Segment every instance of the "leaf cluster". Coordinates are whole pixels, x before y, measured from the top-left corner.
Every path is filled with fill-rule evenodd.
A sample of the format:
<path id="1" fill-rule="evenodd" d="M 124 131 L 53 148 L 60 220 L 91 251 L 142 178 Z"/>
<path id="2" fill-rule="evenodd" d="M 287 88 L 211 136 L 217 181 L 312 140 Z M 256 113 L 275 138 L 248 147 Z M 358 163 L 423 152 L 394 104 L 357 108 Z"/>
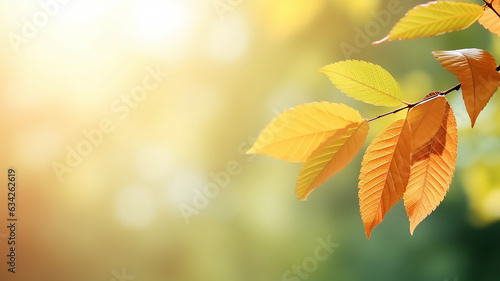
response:
<path id="1" fill-rule="evenodd" d="M 266 126 L 248 153 L 262 154 L 286 161 L 303 163 L 296 185 L 296 196 L 305 201 L 309 194 L 350 163 L 364 145 L 369 129 L 369 123 L 393 113 L 405 111 L 405 117 L 390 124 L 371 141 L 364 155 L 359 176 L 358 191 L 360 212 L 368 238 L 394 204 L 403 199 L 410 223 L 410 233 L 444 200 L 451 183 L 456 164 L 458 136 L 457 125 L 453 111 L 446 99 L 447 94 L 462 89 L 462 97 L 473 127 L 479 115 L 500 85 L 500 76 L 495 58 L 484 50 L 473 48 L 466 49 L 434 51 L 433 55 L 446 70 L 454 74 L 460 83 L 447 90 L 430 93 L 416 103 L 404 102 L 402 89 L 392 75 L 380 66 L 365 61 L 351 60 L 336 62 L 320 69 L 338 89 L 350 97 L 375 106 L 401 107 L 385 114 L 365 120 L 358 111 L 344 104 L 317 102 L 299 105 L 282 113 Z M 466 28 L 478 20 L 485 28 L 500 36 L 500 4 L 498 0 L 492 0 L 483 6 L 461 2 L 436 1 L 417 6 L 409 11 L 393 28 L 387 36 L 373 44 L 378 45 L 388 41 L 410 39 L 437 35 Z"/>

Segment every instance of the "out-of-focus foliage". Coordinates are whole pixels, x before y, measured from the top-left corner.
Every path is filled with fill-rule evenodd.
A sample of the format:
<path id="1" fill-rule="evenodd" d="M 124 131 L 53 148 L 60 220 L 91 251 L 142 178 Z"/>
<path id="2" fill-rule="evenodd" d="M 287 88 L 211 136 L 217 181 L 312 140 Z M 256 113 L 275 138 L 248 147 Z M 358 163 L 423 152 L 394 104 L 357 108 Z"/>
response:
<path id="1" fill-rule="evenodd" d="M 283 274 L 314 254 L 318 237 L 340 244 L 314 272 L 308 273 L 308 280 L 485 280 L 498 278 L 500 217 L 498 191 L 500 124 L 499 100 L 495 94 L 470 131 L 470 121 L 458 92 L 450 96 L 459 128 L 460 141 L 456 175 L 444 203 L 419 226 L 418 235 L 409 236 L 402 204 L 386 215 L 383 228 L 375 229 L 373 238 L 367 242 L 357 206 L 357 178 L 361 155 L 303 202 L 298 201 L 293 191 L 300 165 L 286 165 L 275 159 L 245 155 L 259 132 L 278 113 L 304 102 L 323 101 L 348 104 L 368 119 L 385 111 L 341 95 L 317 69 L 332 61 L 356 59 L 383 65 L 400 82 L 406 101 L 418 101 L 430 91 L 446 89 L 458 81 L 432 58 L 431 51 L 478 47 L 500 58 L 500 40 L 476 23 L 466 30 L 428 39 L 388 43 L 375 48 L 368 45 L 387 34 L 404 13 L 415 5 L 414 1 L 266 1 L 242 1 L 219 17 L 212 0 L 67 1 L 16 53 L 8 37 L 9 33 L 21 34 L 26 21 L 43 10 L 36 1 L 0 1 L 0 78 L 1 168 L 16 167 L 19 178 L 19 272 L 13 277 L 0 269 L 0 280 L 111 280 L 124 269 L 137 280 L 281 280 Z M 51 165 L 55 161 L 66 164 L 66 156 L 93 131 L 108 117 L 113 120 L 114 132 L 103 134 L 102 142 L 59 182 Z M 148 74 L 147 67 L 159 65 L 169 75 L 140 102 L 127 102 L 130 95 Z M 220 186 L 218 195 L 186 223 L 179 209 L 181 203 L 192 205 L 206 187 Z M 401 114 L 370 124 L 370 139 Z M 6 228 L 0 230 L 0 252 L 6 253 Z M 281 20 L 271 20 L 278 7 L 284 15 L 304 13 L 303 18 L 283 15 Z M 111 109 L 112 103 L 129 109 L 116 114 Z M 341 48 L 347 44 L 352 47 L 350 55 Z M 0 210 L 0 223 L 5 221 L 6 212 Z M 0 207 L 5 206 L 6 195 L 1 195 Z M 5 266 L 6 256 L 0 255 L 0 264 Z"/>

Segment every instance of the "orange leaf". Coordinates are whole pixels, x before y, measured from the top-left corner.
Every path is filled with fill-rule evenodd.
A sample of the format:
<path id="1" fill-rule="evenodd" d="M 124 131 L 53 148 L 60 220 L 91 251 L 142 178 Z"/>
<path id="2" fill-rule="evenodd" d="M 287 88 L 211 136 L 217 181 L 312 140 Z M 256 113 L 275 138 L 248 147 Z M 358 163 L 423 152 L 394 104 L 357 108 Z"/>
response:
<path id="1" fill-rule="evenodd" d="M 365 119 L 362 123 L 354 123 L 348 126 L 343 130 L 339 130 L 338 133 L 332 136 L 316 149 L 309 157 L 300 170 L 296 188 L 296 194 L 300 200 L 305 200 L 310 193 L 322 184 L 329 178 L 344 168 L 355 156 L 363 145 L 367 135 L 369 127 L 368 123 Z"/>
<path id="2" fill-rule="evenodd" d="M 438 133 L 425 145 L 413 151 L 412 158 L 411 172 L 407 188 L 404 194 L 404 200 L 405 206 L 410 222 L 410 231 L 412 235 L 417 225 L 438 206 L 445 196 L 449 188 L 455 168 L 457 153 L 457 124 L 452 109 L 446 101 L 446 109 L 442 117 L 442 122 Z"/>
<path id="3" fill-rule="evenodd" d="M 483 14 L 478 20 L 478 21 L 483 27 L 487 29 L 491 32 L 499 36 L 500 36 L 500 18 L 493 10 L 486 6 Z M 500 1 L 498 0 L 494 0 L 490 1 L 490 3 L 495 10 L 499 13 L 500 13 Z"/>
<path id="4" fill-rule="evenodd" d="M 412 140 L 410 123 L 406 119 L 396 121 L 391 124 L 376 137 L 369 146 L 363 159 L 361 171 L 359 178 L 359 190 L 360 210 L 366 233 L 368 238 L 370 238 L 371 230 L 382 221 L 386 213 L 390 210 L 393 205 L 403 197 L 408 181 L 410 173 L 411 148 Z"/>
<path id="5" fill-rule="evenodd" d="M 407 118 L 411 127 L 413 148 L 417 148 L 429 142 L 436 134 L 440 128 L 446 106 L 446 100 L 444 96 L 440 96 L 413 107 L 409 112 Z"/>
<path id="6" fill-rule="evenodd" d="M 496 70 L 496 61 L 494 57 L 485 51 L 480 49 L 461 49 L 450 51 L 433 51 L 433 55 L 441 64 L 445 69 L 451 72 L 457 77 L 461 84 L 462 90 L 462 94 L 473 128 L 478 115 L 486 105 L 499 86 L 500 79 L 500 75 Z"/>

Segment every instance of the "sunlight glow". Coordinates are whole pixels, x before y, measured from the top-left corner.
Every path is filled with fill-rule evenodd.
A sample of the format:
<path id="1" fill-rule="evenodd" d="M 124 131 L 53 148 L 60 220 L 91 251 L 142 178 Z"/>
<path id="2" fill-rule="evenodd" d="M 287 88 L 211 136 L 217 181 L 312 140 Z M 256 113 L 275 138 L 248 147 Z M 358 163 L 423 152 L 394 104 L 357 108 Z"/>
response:
<path id="1" fill-rule="evenodd" d="M 129 227 L 137 228 L 145 226 L 149 224 L 154 220 L 157 210 L 153 194 L 152 194 L 151 190 L 141 186 L 131 185 L 133 186 L 128 186 L 121 190 L 116 198 L 115 207 L 116 214 L 119 220 L 125 225 Z"/>
<path id="2" fill-rule="evenodd" d="M 34 127 L 24 131 L 19 139 L 18 144 L 19 153 L 25 163 L 35 168 L 44 168 L 56 157 L 61 148 L 61 139 L 56 129 L 48 126 L 40 125 L 38 127 Z"/>
<path id="3" fill-rule="evenodd" d="M 189 204 L 191 203 L 193 196 L 193 190 L 197 190 L 202 191 L 204 186 L 206 182 L 202 174 L 194 170 L 185 168 L 174 172 L 171 179 L 170 179 L 165 187 L 165 197 L 167 200 L 167 204 L 177 207 L 177 205 L 182 203 Z"/>
<path id="4" fill-rule="evenodd" d="M 233 62 L 241 58 L 247 51 L 250 40 L 249 28 L 247 22 L 242 16 L 235 15 L 215 24 L 212 28 L 208 44 L 208 52 L 215 60 L 223 62 Z"/>
<path id="5" fill-rule="evenodd" d="M 181 49 L 185 44 L 186 39 L 191 33 L 194 23 L 193 7 L 190 7 L 186 1 L 177 0 L 155 1 L 147 0 L 145 1 L 134 1 L 130 8 L 132 21 L 132 30 L 133 38 L 130 38 L 133 42 L 138 43 L 144 48 L 162 49 L 166 48 L 167 52 Z"/>
<path id="6" fill-rule="evenodd" d="M 139 150 L 137 157 L 136 163 L 138 171 L 142 179 L 148 182 L 153 183 L 159 183 L 171 174 L 172 170 L 175 166 L 175 160 L 173 158 L 169 149 L 163 146 L 153 145 L 143 145 Z"/>

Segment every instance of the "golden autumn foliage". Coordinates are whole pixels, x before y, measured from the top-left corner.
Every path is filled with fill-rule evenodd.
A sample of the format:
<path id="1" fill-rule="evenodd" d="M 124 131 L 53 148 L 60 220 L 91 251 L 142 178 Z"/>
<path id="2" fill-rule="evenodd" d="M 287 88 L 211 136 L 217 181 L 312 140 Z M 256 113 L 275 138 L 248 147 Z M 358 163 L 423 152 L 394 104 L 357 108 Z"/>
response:
<path id="1" fill-rule="evenodd" d="M 401 199 L 406 189 L 410 173 L 410 165 L 412 145 L 412 140 L 410 123 L 405 118 L 392 123 L 375 138 L 368 147 L 362 162 L 362 166 L 359 178 L 359 194 L 360 210 L 366 233 L 369 239 L 372 229 L 382 221 L 385 215 L 392 207 L 396 203 Z"/>
<path id="2" fill-rule="evenodd" d="M 305 200 L 312 191 L 323 183 L 329 178 L 344 168 L 356 155 L 364 143 L 368 132 L 369 126 L 368 121 L 364 120 L 359 123 L 354 123 L 348 126 L 343 130 L 338 132 L 338 134 L 331 137 L 315 151 L 311 155 L 304 164 L 300 171 L 296 189 L 296 194 L 300 200 Z"/>
<path id="3" fill-rule="evenodd" d="M 425 145 L 413 148 L 411 163 L 411 172 L 408 184 L 403 198 L 405 206 L 410 222 L 410 230 L 412 234 L 417 225 L 438 206 L 445 196 L 449 188 L 455 168 L 457 153 L 457 147 L 458 137 L 457 126 L 453 112 L 449 104 L 446 102 L 446 108 L 442 115 L 442 120 L 438 131 L 433 138 L 428 141 Z"/>
<path id="4" fill-rule="evenodd" d="M 265 128 L 260 137 L 248 153 L 257 153 L 292 162 L 305 162 L 313 151 L 317 149 L 322 143 L 330 138 L 349 125 L 355 123 L 362 123 L 362 116 L 355 110 L 343 104 L 322 102 L 320 103 L 310 103 L 297 106 L 284 112 L 276 118 Z"/>
<path id="5" fill-rule="evenodd" d="M 414 107 L 409 110 L 407 118 L 411 126 L 412 130 L 412 139 L 414 147 L 419 147 L 426 143 L 436 134 L 440 127 L 441 123 L 442 116 L 445 110 L 446 104 L 446 100 L 443 95 L 435 98 L 418 105 Z"/>
<path id="6" fill-rule="evenodd" d="M 453 31 L 463 30 L 473 24 L 483 14 L 483 10 L 481 6 L 471 3 L 444 1 L 434 1 L 428 3 L 419 5 L 412 9 L 394 26 L 389 35 L 382 39 L 373 43 L 373 45 L 378 45 L 387 41 L 398 40 L 403 40 L 434 36 Z"/>
<path id="7" fill-rule="evenodd" d="M 500 36 L 500 20 L 499 22 L 497 13 L 488 7 L 486 7 L 485 6 L 483 15 L 478 19 L 478 22 L 484 27 L 493 33 L 499 36 Z M 496 0 L 489 0 L 488 2 L 497 12 L 500 11 L 500 1 Z"/>
<path id="8" fill-rule="evenodd" d="M 479 114 L 488 102 L 497 89 L 500 81 L 500 74 L 495 70 L 496 66 L 495 58 L 484 50 L 476 49 L 460 49 L 462 50 L 444 51 L 434 51 L 433 55 L 441 64 L 445 69 L 451 72 L 457 77 L 461 84 L 462 90 L 462 95 L 473 127 Z"/>
<path id="9" fill-rule="evenodd" d="M 432 92 L 418 102 L 408 103 L 403 100 L 403 93 L 393 76 L 379 65 L 357 60 L 340 61 L 318 69 L 341 91 L 350 97 L 377 106 L 401 106 L 396 110 L 368 119 L 362 118 L 359 112 L 347 105 L 325 102 L 303 104 L 282 113 L 266 126 L 248 153 L 262 154 L 286 161 L 304 163 L 299 173 L 296 186 L 296 195 L 301 200 L 306 200 L 310 193 L 348 165 L 364 145 L 369 129 L 369 123 L 391 114 L 405 110 L 405 117 L 390 124 L 370 142 L 362 160 L 358 186 L 359 207 L 366 234 L 369 239 L 373 229 L 383 221 L 385 214 L 402 198 L 409 219 L 411 235 L 420 223 L 440 205 L 449 189 L 455 169 L 457 154 L 458 132 L 454 114 L 446 98 L 449 93 L 460 90 L 473 128 L 479 115 L 500 85 L 500 76 L 495 58 L 484 50 L 471 48 L 446 51 L 434 51 L 433 55 L 445 69 L 454 74 L 461 83 L 444 91 Z M 493 0 L 483 7 L 475 4 L 459 2 L 438 1 L 416 6 L 400 20 L 386 38 L 374 43 L 379 44 L 386 41 L 417 38 L 436 35 L 466 28 L 478 19 L 482 25 L 497 35 L 500 28 L 500 16 L 496 12 L 496 8 L 500 9 L 499 1 Z"/>
<path id="10" fill-rule="evenodd" d="M 325 74 L 339 90 L 351 97 L 370 104 L 384 106 L 393 106 L 402 105 L 402 92 L 396 80 L 385 70 L 381 66 L 362 61 L 350 60 L 335 63 L 324 67 L 319 70 Z"/>

